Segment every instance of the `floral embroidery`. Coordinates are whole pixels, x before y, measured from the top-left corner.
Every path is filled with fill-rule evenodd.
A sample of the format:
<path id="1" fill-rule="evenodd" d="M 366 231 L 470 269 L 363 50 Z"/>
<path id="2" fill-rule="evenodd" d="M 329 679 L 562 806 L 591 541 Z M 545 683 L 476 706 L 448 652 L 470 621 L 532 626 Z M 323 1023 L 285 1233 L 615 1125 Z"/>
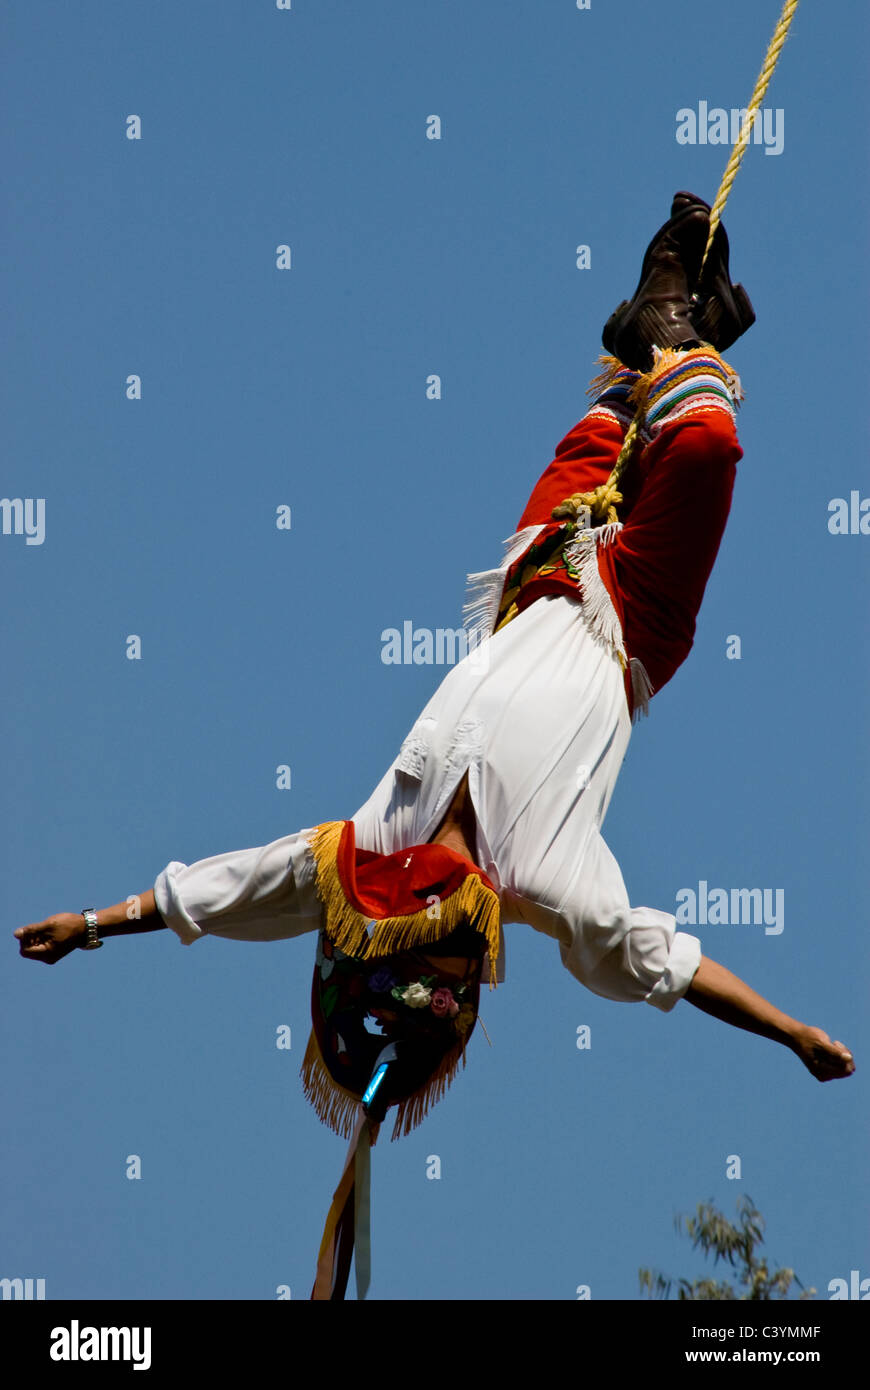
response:
<path id="1" fill-rule="evenodd" d="M 388 967 L 347 955 L 339 950 L 324 932 L 319 932 L 317 954 L 321 1007 L 326 1018 L 356 1003 L 389 1034 L 391 1025 L 404 1024 L 414 1019 L 425 1027 L 448 1028 L 463 1037 L 474 1021 L 474 1011 L 468 1001 L 470 991 L 467 984 L 452 981 L 448 984 L 435 974 L 421 975 L 416 979 L 401 979 Z"/>
<path id="2" fill-rule="evenodd" d="M 422 980 L 419 982 L 415 982 L 403 989 L 399 988 L 393 990 L 391 994 L 412 1009 L 427 1007 L 430 1003 L 432 991 L 428 984 Z"/>

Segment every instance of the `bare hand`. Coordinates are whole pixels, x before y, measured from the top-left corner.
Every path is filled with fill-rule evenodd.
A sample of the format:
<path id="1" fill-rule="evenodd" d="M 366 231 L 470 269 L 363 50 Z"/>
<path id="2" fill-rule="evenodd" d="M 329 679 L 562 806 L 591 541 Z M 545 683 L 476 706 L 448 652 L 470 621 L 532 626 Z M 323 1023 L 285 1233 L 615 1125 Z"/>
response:
<path id="1" fill-rule="evenodd" d="M 86 926 L 82 914 L 60 913 L 52 916 L 39 923 L 27 925 L 15 930 L 14 935 L 20 942 L 20 953 L 24 958 L 54 964 L 79 946 L 86 936 Z"/>
<path id="2" fill-rule="evenodd" d="M 817 1028 L 801 1025 L 794 1043 L 794 1050 L 811 1073 L 819 1082 L 824 1082 L 853 1074 L 855 1070 L 854 1058 L 848 1048 L 841 1041 L 832 1041 L 827 1033 Z"/>

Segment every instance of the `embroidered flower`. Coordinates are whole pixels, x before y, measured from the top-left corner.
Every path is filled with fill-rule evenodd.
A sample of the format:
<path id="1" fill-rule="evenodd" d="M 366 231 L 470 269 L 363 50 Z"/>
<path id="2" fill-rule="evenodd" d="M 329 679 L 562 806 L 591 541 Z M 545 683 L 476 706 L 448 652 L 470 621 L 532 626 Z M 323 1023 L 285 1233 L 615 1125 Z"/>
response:
<path id="1" fill-rule="evenodd" d="M 441 987 L 433 992 L 430 1004 L 432 1013 L 437 1017 L 442 1018 L 448 1016 L 452 1018 L 457 1016 L 459 1008 L 450 989 L 445 987 Z"/>
<path id="2" fill-rule="evenodd" d="M 408 1006 L 412 1008 L 423 1008 L 429 1005 L 432 997 L 431 989 L 419 982 L 414 982 L 401 992 L 401 1000 Z"/>
<path id="3" fill-rule="evenodd" d="M 389 993 L 398 983 L 397 978 L 390 970 L 385 967 L 381 967 L 372 974 L 369 978 L 369 987 L 372 992 L 378 994 Z"/>

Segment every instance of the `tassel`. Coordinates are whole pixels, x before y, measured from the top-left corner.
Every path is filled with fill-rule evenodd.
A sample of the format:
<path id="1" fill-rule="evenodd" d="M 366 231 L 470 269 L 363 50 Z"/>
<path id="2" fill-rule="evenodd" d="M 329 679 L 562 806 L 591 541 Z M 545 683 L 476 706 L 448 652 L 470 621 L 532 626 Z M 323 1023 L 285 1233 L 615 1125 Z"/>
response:
<path id="1" fill-rule="evenodd" d="M 466 601 L 463 607 L 464 624 L 469 634 L 469 646 L 473 639 L 480 640 L 492 633 L 498 613 L 506 572 L 533 542 L 545 528 L 543 524 L 535 524 L 525 528 L 503 541 L 503 556 L 500 565 L 494 569 L 468 574 Z"/>
<path id="2" fill-rule="evenodd" d="M 463 623 L 469 634 L 469 643 L 474 640 L 479 641 L 491 633 L 496 618 L 504 580 L 504 572 L 500 568 L 467 575 L 467 594 L 463 609 Z"/>
<path id="3" fill-rule="evenodd" d="M 608 545 L 622 529 L 621 523 L 616 522 L 593 530 L 580 532 L 565 548 L 564 555 L 566 560 L 577 569 L 582 596 L 582 608 L 591 632 L 608 646 L 618 658 L 623 671 L 628 664 L 619 618 L 599 571 L 597 553 L 598 545 Z"/>
<path id="4" fill-rule="evenodd" d="M 613 355 L 603 354 L 597 360 L 597 365 L 602 366 L 602 371 L 592 379 L 585 392 L 591 398 L 596 399 L 618 384 L 622 384 L 628 376 L 637 376 Z"/>
<path id="5" fill-rule="evenodd" d="M 641 717 L 649 717 L 649 701 L 654 692 L 648 673 L 639 658 L 632 657 L 629 662 L 631 677 L 633 711 L 632 716 L 632 723 L 637 723 Z"/>

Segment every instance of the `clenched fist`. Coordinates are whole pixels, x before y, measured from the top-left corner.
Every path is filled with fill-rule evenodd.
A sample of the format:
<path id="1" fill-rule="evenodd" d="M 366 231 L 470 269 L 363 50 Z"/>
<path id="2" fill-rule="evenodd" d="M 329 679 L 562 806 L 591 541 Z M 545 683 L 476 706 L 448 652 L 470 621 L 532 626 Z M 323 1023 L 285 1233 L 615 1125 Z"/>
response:
<path id="1" fill-rule="evenodd" d="M 86 935 L 86 926 L 82 914 L 61 913 L 53 915 L 41 922 L 24 926 L 15 930 L 14 935 L 20 942 L 20 954 L 25 958 L 54 964 L 80 945 Z"/>

